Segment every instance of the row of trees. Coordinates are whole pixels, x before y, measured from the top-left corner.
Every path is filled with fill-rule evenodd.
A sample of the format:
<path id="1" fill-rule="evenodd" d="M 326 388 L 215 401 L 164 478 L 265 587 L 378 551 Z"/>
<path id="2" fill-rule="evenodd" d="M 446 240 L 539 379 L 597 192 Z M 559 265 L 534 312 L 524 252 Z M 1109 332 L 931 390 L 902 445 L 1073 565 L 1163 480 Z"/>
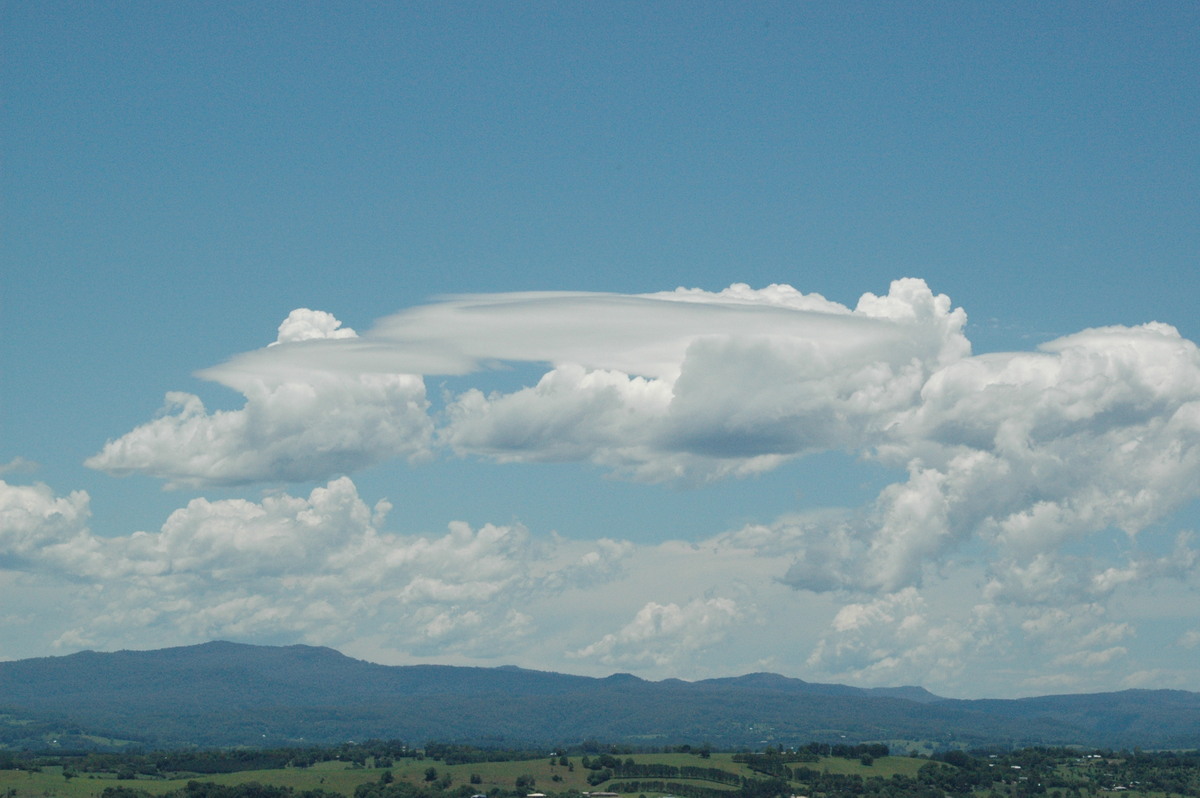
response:
<path id="1" fill-rule="evenodd" d="M 273 785 L 267 785 L 254 782 L 230 786 L 207 782 L 191 781 L 185 787 L 173 792 L 152 796 L 146 791 L 123 785 L 107 788 L 101 792 L 100 798 L 345 798 L 339 794 L 318 790 L 297 791 L 290 787 Z"/>
<path id="2" fill-rule="evenodd" d="M 179 750 L 151 752 L 108 753 L 59 751 L 55 752 L 0 752 L 0 769 L 34 768 L 44 765 L 61 765 L 74 773 L 120 773 L 128 778 L 180 773 L 211 774 L 241 772 L 289 767 L 308 767 L 320 762 L 338 760 L 365 767 L 369 763 L 377 767 L 391 767 L 395 760 L 405 757 L 419 757 L 422 753 L 397 740 L 371 740 L 363 743 L 345 743 L 337 746 L 293 748 Z"/>
<path id="3" fill-rule="evenodd" d="M 802 793 L 818 798 L 861 796 L 873 798 L 1089 798 L 1103 791 L 1123 790 L 1165 798 L 1200 795 L 1200 752 L 1084 751 L 1059 748 L 1032 748 L 1017 750 L 948 751 L 924 760 L 914 775 L 872 775 L 871 767 L 850 773 L 830 773 L 811 757 L 834 755 L 864 761 L 888 755 L 885 745 L 818 747 L 733 754 L 732 760 L 755 771 L 751 778 L 694 760 L 696 764 L 645 762 L 607 752 L 582 756 L 578 761 L 588 772 L 588 784 L 623 793 L 669 792 L 682 798 L 763 798 Z M 377 780 L 360 786 L 355 798 L 467 798 L 481 790 L 482 778 L 473 773 L 468 784 L 454 784 L 445 768 L 426 767 L 423 781 L 410 782 L 391 777 L 390 763 L 403 756 L 454 764 L 543 759 L 547 753 L 430 744 L 418 752 L 399 741 L 370 741 L 320 749 L 279 749 L 70 755 L 0 752 L 0 769 L 60 766 L 66 779 L 88 772 L 114 774 L 129 779 L 142 775 L 226 773 L 287 766 L 304 768 L 316 761 L 331 760 L 387 768 Z M 320 790 L 303 792 L 267 785 L 219 786 L 196 780 L 166 798 L 332 798 Z M 525 794 L 534 789 L 533 776 L 520 776 L 510 789 L 491 788 L 494 798 Z M 133 782 L 107 789 L 102 798 L 146 798 Z M 576 766 L 564 751 L 551 753 L 551 768 Z M 560 796 L 576 798 L 574 791 L 565 789 Z M 551 781 L 561 782 L 561 771 Z"/>

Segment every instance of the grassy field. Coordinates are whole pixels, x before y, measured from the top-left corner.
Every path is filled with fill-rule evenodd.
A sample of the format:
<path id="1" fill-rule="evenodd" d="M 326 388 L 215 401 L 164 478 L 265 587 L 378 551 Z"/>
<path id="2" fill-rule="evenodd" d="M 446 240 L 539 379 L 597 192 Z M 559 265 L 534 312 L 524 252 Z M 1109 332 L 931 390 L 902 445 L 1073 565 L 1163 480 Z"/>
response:
<path id="1" fill-rule="evenodd" d="M 190 775 L 176 779 L 148 778 L 118 781 L 114 774 L 83 774 L 67 780 L 59 767 L 49 767 L 38 773 L 0 769 L 0 798 L 94 798 L 107 787 L 121 785 L 134 787 L 155 795 L 171 792 L 194 780 L 230 785 L 252 782 L 290 787 L 298 791 L 319 789 L 351 796 L 360 784 L 379 781 L 384 768 L 355 767 L 343 762 L 321 762 L 311 767 L 248 771 L 230 774 Z M 570 757 L 573 770 L 548 757 L 535 760 L 447 766 L 433 760 L 401 759 L 390 769 L 396 779 L 423 782 L 427 768 L 435 768 L 439 780 L 448 775 L 452 786 L 469 785 L 478 792 L 487 793 L 494 787 L 511 794 L 518 776 L 527 775 L 534 777 L 537 791 L 549 793 L 608 789 L 604 786 L 588 786 L 586 778 L 590 771 L 582 767 L 579 757 Z M 793 764 L 833 773 L 856 774 L 888 778 L 895 774 L 913 776 L 924 761 L 905 757 L 883 757 L 866 767 L 855 760 L 824 758 L 818 762 Z M 716 768 L 751 777 L 758 775 L 742 764 L 733 762 L 731 754 L 714 753 L 708 760 L 689 754 L 648 754 L 632 756 L 635 762 Z M 710 782 L 689 782 L 712 788 L 721 786 Z M 470 784 L 472 774 L 480 777 L 480 783 Z"/>
<path id="2" fill-rule="evenodd" d="M 228 774 L 213 774 L 193 775 L 177 779 L 141 778 L 134 780 L 117 780 L 114 774 L 85 774 L 68 780 L 63 777 L 60 768 L 46 768 L 40 774 L 17 771 L 0 771 L 0 795 L 15 798 L 88 798 L 99 795 L 105 788 L 113 786 L 130 786 L 157 796 L 184 787 L 188 781 L 196 780 L 231 785 L 253 782 L 291 787 L 297 790 L 322 789 L 351 796 L 359 784 L 378 780 L 384 769 L 358 768 L 352 769 L 344 763 L 334 762 L 320 764 L 307 769 L 294 768 L 250 771 Z"/>

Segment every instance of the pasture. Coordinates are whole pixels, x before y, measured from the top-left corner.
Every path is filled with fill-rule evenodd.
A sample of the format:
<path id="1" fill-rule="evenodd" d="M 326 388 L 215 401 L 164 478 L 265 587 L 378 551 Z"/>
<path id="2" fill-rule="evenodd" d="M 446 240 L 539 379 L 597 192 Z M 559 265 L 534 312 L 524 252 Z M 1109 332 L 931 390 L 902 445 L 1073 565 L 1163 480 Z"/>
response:
<path id="1" fill-rule="evenodd" d="M 433 784 L 444 788 L 448 776 L 449 792 L 466 784 L 473 792 L 489 793 L 494 790 L 513 796 L 517 779 L 525 775 L 534 778 L 534 790 L 548 794 L 606 790 L 605 785 L 593 786 L 587 783 L 588 770 L 583 767 L 580 756 L 571 756 L 567 766 L 548 756 L 531 760 L 447 765 L 432 759 L 405 758 L 396 761 L 391 768 L 363 767 L 340 761 L 328 761 L 302 768 L 295 767 L 216 774 L 170 774 L 169 778 L 140 776 L 135 779 L 118 779 L 115 773 L 80 774 L 68 779 L 59 766 L 44 767 L 40 772 L 0 769 L 0 798 L 96 798 L 106 787 L 127 786 L 158 796 L 175 791 L 194 780 L 232 786 L 251 782 L 292 788 L 296 791 L 322 790 L 352 797 L 358 785 L 379 781 L 386 770 L 396 779 L 422 784 L 430 767 L 437 771 Z M 896 774 L 914 776 L 924 760 L 890 756 L 877 759 L 868 767 L 855 760 L 829 757 L 801 765 L 825 772 L 889 778 Z M 716 768 L 747 777 L 761 776 L 742 763 L 734 762 L 732 754 L 715 753 L 705 760 L 693 754 L 671 753 L 667 754 L 636 754 L 631 757 L 639 764 L 659 764 Z M 710 782 L 669 779 L 719 789 L 720 785 Z"/>

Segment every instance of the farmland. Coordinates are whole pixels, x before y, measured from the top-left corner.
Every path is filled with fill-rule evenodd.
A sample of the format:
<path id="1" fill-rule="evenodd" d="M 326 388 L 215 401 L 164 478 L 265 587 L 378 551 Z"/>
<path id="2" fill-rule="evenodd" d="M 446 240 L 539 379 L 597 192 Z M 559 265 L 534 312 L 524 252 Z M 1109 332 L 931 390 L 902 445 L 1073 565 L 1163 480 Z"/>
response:
<path id="1" fill-rule="evenodd" d="M 427 751 L 366 744 L 327 749 L 119 754 L 24 753 L 0 759 L 0 798 L 379 798 L 465 798 L 480 794 L 495 798 L 510 798 L 534 793 L 577 798 L 592 790 L 650 797 L 667 794 L 688 798 L 741 798 L 875 796 L 882 798 L 1106 798 L 1165 798 L 1200 795 L 1200 756 L 1194 753 L 1088 752 L 1064 749 L 1025 749 L 1011 752 L 949 751 L 936 756 L 872 756 L 864 746 L 844 747 L 838 756 L 815 744 L 808 749 L 755 752 L 665 751 L 644 752 L 612 748 L 602 751 L 510 752 L 431 744 Z"/>

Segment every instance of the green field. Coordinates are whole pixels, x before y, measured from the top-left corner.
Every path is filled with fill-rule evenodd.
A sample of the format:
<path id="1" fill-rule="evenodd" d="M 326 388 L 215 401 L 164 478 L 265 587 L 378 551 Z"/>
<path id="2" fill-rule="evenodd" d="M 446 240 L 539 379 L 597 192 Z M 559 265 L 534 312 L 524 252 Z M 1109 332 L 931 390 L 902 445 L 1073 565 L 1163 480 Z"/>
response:
<path id="1" fill-rule="evenodd" d="M 157 795 L 172 792 L 195 780 L 227 785 L 236 785 L 252 782 L 289 787 L 299 791 L 319 789 L 351 796 L 360 784 L 379 781 L 385 768 L 357 767 L 336 760 L 307 767 L 249 771 L 226 774 L 187 774 L 177 778 L 139 778 L 135 780 L 118 780 L 114 774 L 82 774 L 70 779 L 64 778 L 61 767 L 46 767 L 40 772 L 0 770 L 0 798 L 93 798 L 109 786 L 129 786 Z M 604 785 L 591 786 L 585 781 L 590 771 L 582 767 L 579 757 L 570 757 L 570 767 L 559 764 L 549 756 L 535 760 L 465 764 L 448 766 L 433 760 L 402 759 L 389 769 L 396 779 L 422 784 L 427 768 L 436 768 L 439 782 L 448 774 L 452 788 L 467 784 L 482 794 L 495 788 L 511 794 L 518 776 L 527 775 L 534 777 L 537 792 L 553 793 L 607 789 Z M 830 773 L 855 774 L 888 778 L 895 774 L 914 776 L 923 761 L 904 757 L 885 757 L 878 759 L 869 767 L 852 760 L 828 757 L 804 766 Z M 709 759 L 702 759 L 693 754 L 637 754 L 632 758 L 639 764 L 712 767 L 749 777 L 760 776 L 745 765 L 732 760 L 732 754 L 713 753 Z M 715 788 L 721 786 L 711 782 L 670 779 Z M 472 774 L 480 778 L 479 783 L 471 784 Z"/>
<path id="2" fill-rule="evenodd" d="M 595 772 L 583 766 L 583 756 L 571 754 L 566 765 L 551 755 L 527 760 L 448 765 L 431 758 L 400 757 L 391 768 L 369 767 L 373 760 L 361 753 L 336 758 L 305 767 L 251 770 L 221 774 L 175 773 L 119 779 L 116 773 L 64 772 L 63 766 L 143 768 L 167 767 L 171 761 L 199 764 L 246 762 L 241 752 L 216 752 L 217 758 L 156 759 L 145 755 L 117 755 L 109 760 L 45 756 L 39 761 L 26 757 L 23 769 L 15 769 L 18 760 L 9 757 L 7 769 L 0 769 L 0 798 L 95 798 L 109 787 L 129 787 L 151 796 L 190 798 L 182 793 L 190 781 L 233 787 L 254 783 L 291 790 L 296 798 L 306 791 L 320 791 L 352 798 L 360 786 L 371 785 L 370 798 L 462 798 L 480 792 L 495 798 L 521 798 L 532 790 L 557 798 L 577 798 L 585 791 L 612 791 L 617 782 L 642 782 L 633 789 L 649 798 L 657 798 L 665 790 L 698 798 L 775 798 L 794 794 L 825 798 L 1035 798 L 1171 798 L 1187 796 L 1200 798 L 1200 754 L 1184 752 L 1082 754 L 1071 750 L 1027 749 L 1000 754 L 946 751 L 937 759 L 885 756 L 870 760 L 826 756 L 810 762 L 787 762 L 797 779 L 788 784 L 765 776 L 727 753 L 714 753 L 706 759 L 691 753 L 604 755 L 613 768 L 631 758 L 635 764 L 712 769 L 745 778 L 739 785 L 669 777 L 625 775 L 591 786 L 586 779 Z M 191 798 L 223 798 L 201 789 L 191 791 Z M 405 783 L 427 788 L 417 796 L 413 790 L 396 789 Z M 389 773 L 395 784 L 383 791 L 382 777 Z M 243 790 L 236 798 L 263 795 L 258 790 Z M 780 760 L 758 757 L 760 762 L 778 765 Z M 591 755 L 595 765 L 602 757 Z"/>

